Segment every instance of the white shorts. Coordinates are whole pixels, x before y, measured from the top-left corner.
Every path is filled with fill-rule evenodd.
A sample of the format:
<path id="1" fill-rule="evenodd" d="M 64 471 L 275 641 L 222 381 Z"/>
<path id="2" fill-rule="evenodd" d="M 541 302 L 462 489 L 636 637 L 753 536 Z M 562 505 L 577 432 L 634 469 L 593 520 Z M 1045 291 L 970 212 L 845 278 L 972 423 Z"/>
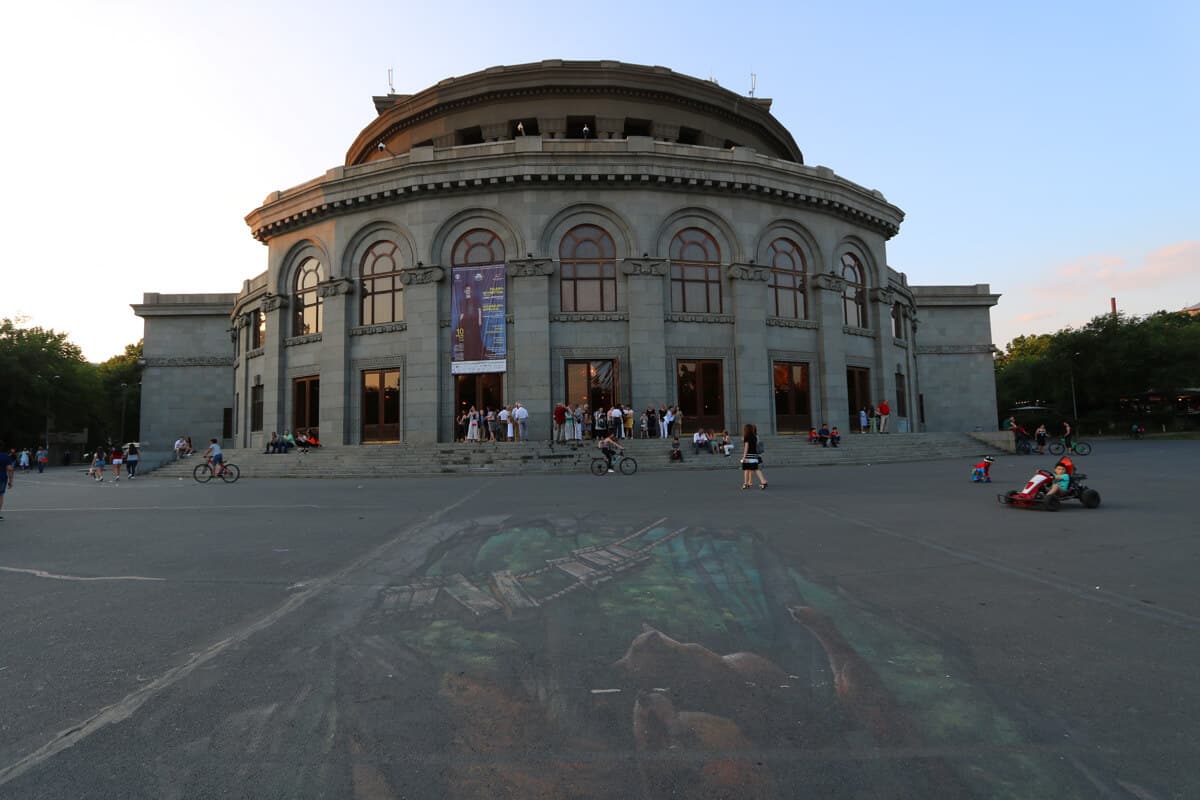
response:
<path id="1" fill-rule="evenodd" d="M 119 465 L 122 463 L 122 459 L 113 459 L 112 461 L 112 465 Z"/>

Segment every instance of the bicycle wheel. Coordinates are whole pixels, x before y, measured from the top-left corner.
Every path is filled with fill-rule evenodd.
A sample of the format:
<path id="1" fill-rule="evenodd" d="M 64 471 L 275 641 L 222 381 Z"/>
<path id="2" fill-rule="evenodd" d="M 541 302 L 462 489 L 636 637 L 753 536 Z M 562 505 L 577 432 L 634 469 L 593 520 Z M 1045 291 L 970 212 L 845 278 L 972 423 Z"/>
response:
<path id="1" fill-rule="evenodd" d="M 221 473 L 222 480 L 226 483 L 234 483 L 240 478 L 240 470 L 235 464 L 225 464 L 224 469 Z"/>
<path id="2" fill-rule="evenodd" d="M 590 470 L 593 475 L 600 476 L 605 475 L 607 471 L 607 466 L 606 461 L 602 458 L 595 458 L 591 461 Z"/>
<path id="3" fill-rule="evenodd" d="M 1090 454 L 1092 449 L 1089 443 L 1080 441 L 1074 444 L 1074 451 L 1077 455 L 1086 456 Z"/>
<path id="4" fill-rule="evenodd" d="M 1062 455 L 1065 451 L 1065 447 L 1062 442 L 1057 441 L 1051 443 L 1049 446 L 1049 451 L 1051 455 Z"/>
<path id="5" fill-rule="evenodd" d="M 212 479 L 213 475 L 210 465 L 205 463 L 195 465 L 193 472 L 193 477 L 197 482 L 206 483 Z"/>
<path id="6" fill-rule="evenodd" d="M 637 469 L 637 463 L 635 459 L 627 456 L 622 459 L 619 466 L 620 472 L 625 475 L 632 475 L 636 473 Z"/>

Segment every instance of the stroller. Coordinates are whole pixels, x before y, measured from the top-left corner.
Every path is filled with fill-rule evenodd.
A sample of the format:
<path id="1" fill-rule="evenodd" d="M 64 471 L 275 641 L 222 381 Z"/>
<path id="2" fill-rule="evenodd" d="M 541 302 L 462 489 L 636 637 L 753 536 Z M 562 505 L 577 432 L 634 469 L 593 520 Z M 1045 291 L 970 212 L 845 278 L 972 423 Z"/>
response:
<path id="1" fill-rule="evenodd" d="M 1001 504 L 1028 508 L 1038 506 L 1047 511 L 1058 511 L 1063 501 L 1074 499 L 1079 500 L 1085 508 L 1094 509 L 1100 505 L 1101 500 L 1099 492 L 1085 486 L 1086 474 L 1076 472 L 1073 462 L 1067 457 L 1063 457 L 1054 466 L 1063 465 L 1070 479 L 1070 484 L 1066 493 L 1046 496 L 1052 484 L 1054 473 L 1040 468 L 1029 480 L 1022 490 L 1014 490 L 996 496 Z"/>

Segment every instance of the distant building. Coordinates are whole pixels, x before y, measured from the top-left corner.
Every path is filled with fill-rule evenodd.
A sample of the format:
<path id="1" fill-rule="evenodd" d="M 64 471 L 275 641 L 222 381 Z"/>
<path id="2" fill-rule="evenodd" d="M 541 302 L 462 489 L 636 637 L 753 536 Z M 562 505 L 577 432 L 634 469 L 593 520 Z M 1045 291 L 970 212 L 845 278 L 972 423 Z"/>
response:
<path id="1" fill-rule="evenodd" d="M 1183 308 L 1181 313 L 1185 313 L 1189 315 L 1194 316 L 1200 314 L 1200 303 L 1199 303 Z"/>
<path id="2" fill-rule="evenodd" d="M 450 441 L 461 410 L 522 402 L 530 411 L 533 437 L 547 438 L 554 403 L 680 405 L 686 426 L 736 430 L 748 421 L 771 433 L 804 432 L 823 421 L 848 429 L 857 425 L 859 407 L 889 400 L 894 431 L 991 429 L 996 424 L 990 310 L 998 298 L 987 285 L 915 286 L 887 265 L 886 246 L 905 216 L 879 192 L 842 179 L 829 168 L 807 166 L 793 137 L 770 113 L 771 100 L 747 97 L 667 69 L 610 62 L 545 61 L 450 78 L 416 94 L 375 97 L 376 118 L 352 142 L 344 164 L 294 188 L 272 193 L 246 218 L 253 235 L 267 246 L 267 271 L 245 281 L 237 296 L 148 295 L 135 311 L 146 319 L 143 436 L 158 442 L 186 431 L 203 439 L 220 433 L 234 446 L 261 446 L 272 430 L 317 428 L 325 444 Z"/>

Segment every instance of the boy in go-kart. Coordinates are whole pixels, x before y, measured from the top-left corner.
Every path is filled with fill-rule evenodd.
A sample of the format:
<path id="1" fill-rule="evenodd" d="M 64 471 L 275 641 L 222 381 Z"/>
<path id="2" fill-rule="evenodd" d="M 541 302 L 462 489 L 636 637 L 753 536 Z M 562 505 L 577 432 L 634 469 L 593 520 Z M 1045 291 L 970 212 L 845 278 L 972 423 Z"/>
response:
<path id="1" fill-rule="evenodd" d="M 1083 482 L 1087 475 L 1076 473 L 1074 465 L 1070 458 L 1064 456 L 1055 465 L 1053 473 L 1041 469 L 1030 479 L 1022 490 L 997 495 L 1000 503 L 1029 507 L 1039 505 L 1050 511 L 1058 510 L 1061 500 L 1076 498 L 1087 508 L 1097 508 L 1100 503 L 1100 496 L 1098 492 L 1087 487 Z"/>

